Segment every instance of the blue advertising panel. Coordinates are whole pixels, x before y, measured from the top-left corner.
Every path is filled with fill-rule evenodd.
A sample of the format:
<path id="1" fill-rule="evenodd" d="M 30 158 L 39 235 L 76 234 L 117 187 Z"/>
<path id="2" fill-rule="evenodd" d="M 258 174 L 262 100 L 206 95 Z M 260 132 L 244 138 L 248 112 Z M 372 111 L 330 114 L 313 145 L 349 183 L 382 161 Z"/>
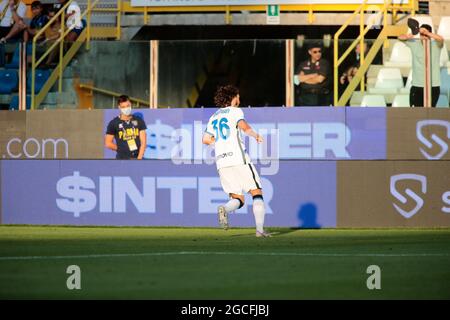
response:
<path id="1" fill-rule="evenodd" d="M 386 108 L 333 108 L 327 107 L 303 108 L 286 108 L 264 107 L 260 108 L 242 108 L 246 119 L 252 127 L 265 137 L 264 143 L 260 146 L 252 139 L 245 138 L 247 150 L 254 161 L 272 159 L 361 160 L 386 159 Z M 135 114 L 143 118 L 147 126 L 147 146 L 144 158 L 150 159 L 195 160 L 204 160 L 211 163 L 211 155 L 207 154 L 201 140 L 202 135 L 210 116 L 217 110 L 206 108 L 204 109 L 154 109 L 136 110 Z M 118 114 L 118 110 L 105 110 L 104 127 Z M 105 158 L 115 158 L 115 153 L 105 148 Z"/>
<path id="2" fill-rule="evenodd" d="M 124 161 L 116 160 L 1 160 L 2 212 L 2 224 L 92 225 L 133 226 L 218 226 L 217 206 L 227 201 L 227 196 L 222 190 L 215 166 L 204 164 L 187 164 L 177 165 L 169 160 Z M 281 161 L 270 174 L 261 176 L 266 208 L 266 226 L 319 228 L 336 226 L 336 161 Z M 252 200 L 248 197 L 243 208 L 230 215 L 230 227 L 254 227 L 254 219 L 252 211 Z"/>

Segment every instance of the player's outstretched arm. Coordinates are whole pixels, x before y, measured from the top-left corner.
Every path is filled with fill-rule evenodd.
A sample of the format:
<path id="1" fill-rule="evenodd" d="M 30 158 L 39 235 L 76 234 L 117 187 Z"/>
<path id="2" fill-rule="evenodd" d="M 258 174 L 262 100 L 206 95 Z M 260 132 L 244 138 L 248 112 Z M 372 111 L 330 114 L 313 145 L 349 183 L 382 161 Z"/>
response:
<path id="1" fill-rule="evenodd" d="M 208 133 L 204 133 L 202 140 L 202 143 L 208 145 L 214 144 L 215 140 L 214 136 L 212 136 L 212 135 Z"/>
<path id="2" fill-rule="evenodd" d="M 246 121 L 242 119 L 242 120 L 239 121 L 238 126 L 245 134 L 250 136 L 256 139 L 257 142 L 260 143 L 263 141 L 263 137 L 254 131 L 251 127 Z"/>

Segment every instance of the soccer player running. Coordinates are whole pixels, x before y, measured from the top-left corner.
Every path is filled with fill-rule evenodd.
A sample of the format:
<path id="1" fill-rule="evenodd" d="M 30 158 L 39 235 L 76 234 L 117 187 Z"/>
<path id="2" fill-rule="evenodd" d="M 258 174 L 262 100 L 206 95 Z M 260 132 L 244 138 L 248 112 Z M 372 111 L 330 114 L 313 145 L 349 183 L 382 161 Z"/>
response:
<path id="1" fill-rule="evenodd" d="M 238 89 L 234 86 L 230 85 L 226 85 L 218 88 L 215 94 L 214 101 L 220 109 L 213 114 L 209 120 L 206 130 L 203 136 L 203 144 L 214 145 L 216 163 L 223 189 L 230 196 L 230 200 L 225 204 L 218 207 L 219 222 L 224 229 L 228 229 L 228 213 L 232 212 L 240 208 L 244 205 L 244 193 L 250 192 L 253 197 L 253 210 L 256 226 L 256 237 L 271 237 L 270 233 L 264 232 L 264 227 L 265 208 L 261 186 L 260 178 L 245 149 L 240 133 L 241 129 L 246 134 L 256 139 L 258 143 L 262 142 L 264 138 L 253 130 L 245 120 L 243 112 L 239 107 L 240 103 L 240 98 Z"/>

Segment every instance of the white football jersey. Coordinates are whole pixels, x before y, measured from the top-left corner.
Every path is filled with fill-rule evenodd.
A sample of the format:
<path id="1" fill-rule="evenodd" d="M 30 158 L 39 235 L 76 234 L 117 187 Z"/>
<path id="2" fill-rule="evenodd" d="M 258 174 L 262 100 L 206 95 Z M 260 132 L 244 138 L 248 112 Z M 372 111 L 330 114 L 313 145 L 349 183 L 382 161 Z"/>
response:
<path id="1" fill-rule="evenodd" d="M 237 107 L 226 107 L 218 110 L 210 118 L 205 132 L 215 137 L 215 157 L 217 169 L 250 163 L 250 158 L 246 153 L 245 146 L 242 140 L 240 130 L 238 126 L 239 121 L 244 119 L 243 111 Z"/>

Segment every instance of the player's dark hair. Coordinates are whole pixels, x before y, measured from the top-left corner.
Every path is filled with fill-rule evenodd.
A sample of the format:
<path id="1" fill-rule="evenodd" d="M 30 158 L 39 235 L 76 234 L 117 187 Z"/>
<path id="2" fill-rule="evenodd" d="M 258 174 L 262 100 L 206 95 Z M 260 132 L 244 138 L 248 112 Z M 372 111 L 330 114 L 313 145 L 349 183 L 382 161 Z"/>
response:
<path id="1" fill-rule="evenodd" d="M 238 88 L 232 85 L 225 85 L 227 86 L 222 86 L 217 89 L 214 98 L 214 102 L 216 106 L 221 107 L 227 107 L 231 105 L 231 101 L 239 94 L 239 92 Z"/>
<path id="2" fill-rule="evenodd" d="M 419 27 L 427 29 L 429 32 L 432 32 L 432 27 L 428 24 L 423 24 Z"/>
<path id="3" fill-rule="evenodd" d="M 118 104 L 125 102 L 130 101 L 129 97 L 126 95 L 121 95 L 118 99 Z"/>

